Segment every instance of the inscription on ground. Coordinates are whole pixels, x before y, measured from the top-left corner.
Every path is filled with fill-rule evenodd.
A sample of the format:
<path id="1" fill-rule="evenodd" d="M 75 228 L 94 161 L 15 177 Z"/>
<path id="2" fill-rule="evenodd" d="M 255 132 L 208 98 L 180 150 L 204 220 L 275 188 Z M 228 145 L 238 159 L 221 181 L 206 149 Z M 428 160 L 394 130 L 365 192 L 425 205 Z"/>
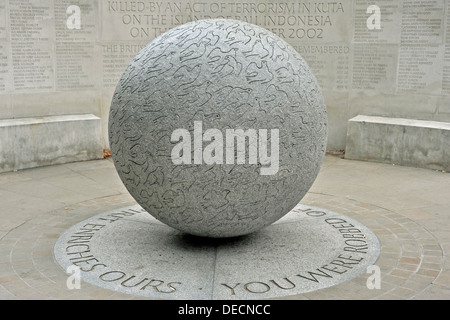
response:
<path id="1" fill-rule="evenodd" d="M 61 235 L 55 246 L 55 258 L 64 269 L 74 265 L 80 268 L 82 281 L 119 292 L 156 298 L 177 299 L 255 299 L 288 296 L 312 291 L 342 283 L 366 271 L 367 267 L 374 264 L 379 254 L 380 246 L 377 238 L 368 228 L 345 216 L 330 211 L 299 204 L 287 215 L 269 227 L 248 236 L 230 239 L 205 239 L 184 234 L 165 225 L 153 218 L 139 206 L 135 205 L 101 214 L 76 224 Z"/>

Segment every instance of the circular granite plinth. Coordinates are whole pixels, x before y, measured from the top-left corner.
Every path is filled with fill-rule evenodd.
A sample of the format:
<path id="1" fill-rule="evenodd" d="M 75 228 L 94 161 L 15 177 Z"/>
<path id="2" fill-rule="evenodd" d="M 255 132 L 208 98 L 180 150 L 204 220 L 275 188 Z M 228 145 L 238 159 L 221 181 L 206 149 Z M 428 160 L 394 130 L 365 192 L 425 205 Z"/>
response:
<path id="1" fill-rule="evenodd" d="M 54 254 L 57 261 L 64 269 L 74 265 L 80 268 L 81 280 L 103 288 L 123 293 L 163 299 L 257 299 L 281 297 L 309 292 L 337 285 L 365 273 L 368 267 L 374 264 L 380 253 L 380 243 L 371 230 L 353 219 L 329 210 L 299 204 L 284 217 L 269 227 L 250 235 L 228 239 L 215 239 L 195 237 L 170 228 L 152 217 L 138 205 L 134 205 L 100 214 L 78 223 L 70 228 L 60 236 L 54 248 Z"/>

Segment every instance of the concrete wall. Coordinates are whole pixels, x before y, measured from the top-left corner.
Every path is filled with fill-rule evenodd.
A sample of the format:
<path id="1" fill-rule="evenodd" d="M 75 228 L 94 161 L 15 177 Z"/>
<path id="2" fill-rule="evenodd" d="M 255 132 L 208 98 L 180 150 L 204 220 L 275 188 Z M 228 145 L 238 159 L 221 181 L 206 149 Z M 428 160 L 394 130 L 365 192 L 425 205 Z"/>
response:
<path id="1" fill-rule="evenodd" d="M 161 33 L 175 26 L 192 20 L 208 18 L 229 18 L 247 21 L 264 27 L 277 34 L 295 47 L 306 59 L 315 73 L 323 90 L 328 108 L 330 130 L 328 150 L 341 150 L 345 148 L 348 120 L 358 114 L 440 121 L 450 121 L 450 0 L 426 0 L 418 2 L 411 0 L 380 0 L 376 1 L 356 0 L 291 0 L 251 1 L 185 0 L 178 1 L 40 0 L 2 0 L 0 4 L 0 119 L 8 119 L 75 114 L 94 114 L 101 119 L 101 136 L 103 148 L 108 148 L 107 133 L 107 117 L 112 94 L 124 69 L 141 48 Z M 377 11 L 366 11 L 375 1 L 380 9 L 380 29 L 370 29 L 377 24 Z"/>

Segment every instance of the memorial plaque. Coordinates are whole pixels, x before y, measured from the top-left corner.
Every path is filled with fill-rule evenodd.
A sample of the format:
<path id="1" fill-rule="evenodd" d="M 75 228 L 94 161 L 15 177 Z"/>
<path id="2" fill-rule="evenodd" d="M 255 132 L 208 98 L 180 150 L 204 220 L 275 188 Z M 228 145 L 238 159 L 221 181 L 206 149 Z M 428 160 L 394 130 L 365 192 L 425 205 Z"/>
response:
<path id="1" fill-rule="evenodd" d="M 294 47 L 302 56 L 305 59 L 315 75 L 321 88 L 332 91 L 349 91 L 350 71 L 350 46 L 345 44 L 337 44 L 321 45 L 298 45 Z"/>
<path id="2" fill-rule="evenodd" d="M 419 2 L 415 0 L 403 0 L 401 42 L 402 44 L 415 45 L 432 45 L 441 44 L 442 42 L 444 31 L 444 16 L 445 8 L 444 1 L 440 0 L 433 0 L 421 1 Z"/>
<path id="3" fill-rule="evenodd" d="M 442 79 L 443 75 L 442 66 L 443 57 L 444 53 L 443 46 L 431 45 L 427 46 L 402 46 L 400 49 L 398 70 L 397 87 L 397 91 L 423 92 L 431 94 L 440 94 L 442 89 Z"/>
<path id="4" fill-rule="evenodd" d="M 352 90 L 375 91 L 385 93 L 395 93 L 395 88 L 396 75 L 398 52 L 398 46 L 394 45 L 384 45 L 380 46 L 375 44 L 354 44 L 352 62 L 353 66 L 352 75 Z"/>
<path id="5" fill-rule="evenodd" d="M 7 14 L 6 9 L 5 2 L 1 2 L 0 5 L 0 39 L 6 40 L 8 37 L 8 31 L 7 29 L 9 20 L 7 20 Z M 0 52 L 4 52 L 3 50 Z"/>
<path id="6" fill-rule="evenodd" d="M 264 299 L 299 294 L 329 287 L 349 280 L 366 272 L 367 267 L 375 263 L 380 253 L 380 244 L 376 236 L 365 226 L 350 218 L 332 211 L 303 205 L 296 206 L 289 214 L 266 229 L 248 236 L 230 239 L 204 239 L 185 234 L 168 227 L 152 217 L 139 206 L 137 205 L 103 213 L 92 217 L 73 226 L 60 236 L 54 248 L 55 258 L 64 270 L 75 266 L 80 268 L 82 287 L 84 282 L 119 292 L 153 298 L 169 299 Z"/>
<path id="7" fill-rule="evenodd" d="M 290 43 L 301 41 L 330 42 L 341 42 L 350 40 L 352 29 L 349 23 L 352 15 L 352 7 L 349 1 L 336 2 L 332 1 L 291 1 L 283 2 L 276 1 L 270 2 L 251 1 L 223 2 L 207 1 L 203 2 L 189 1 L 146 2 L 142 1 L 108 1 L 102 2 L 102 27 L 104 31 L 101 37 L 105 40 L 133 40 L 152 39 L 167 31 L 175 26 L 198 20 L 219 18 L 239 20 L 261 26 L 276 34 Z"/>
<path id="8" fill-rule="evenodd" d="M 54 3 L 55 25 L 55 40 L 62 42 L 80 42 L 81 44 L 94 43 L 98 40 L 99 32 L 99 23 L 100 17 L 98 7 L 99 3 L 95 1 L 77 0 L 55 0 Z M 79 21 L 77 21 L 78 14 L 79 12 Z M 79 27 L 75 24 L 79 22 Z"/>
<path id="9" fill-rule="evenodd" d="M 443 68 L 442 72 L 443 74 L 442 87 L 442 94 L 449 95 L 450 95 L 450 11 L 449 13 L 450 7 L 450 3 L 447 4 L 446 17 L 446 22 L 445 29 L 446 35 L 444 45 L 445 43 L 444 56 Z"/>
<path id="10" fill-rule="evenodd" d="M 445 6 L 443 1 L 436 0 L 422 1 L 418 4 L 417 1 L 403 0 L 403 8 L 401 38 L 401 45 L 399 51 L 397 87 L 397 92 L 418 92 L 430 94 L 441 94 L 442 88 L 444 52 L 443 40 L 444 28 L 444 20 Z"/>
<path id="11" fill-rule="evenodd" d="M 42 92 L 54 90 L 55 84 L 54 67 L 55 56 L 53 46 L 54 38 L 54 18 L 52 5 L 54 1 L 46 0 L 38 2 L 30 0 L 18 0 L 9 2 L 9 17 L 11 33 L 11 44 L 14 85 L 14 90 L 18 92 L 32 92 L 37 91 Z"/>
<path id="12" fill-rule="evenodd" d="M 113 90 L 115 89 L 123 73 L 123 72 L 136 55 L 148 44 L 146 43 L 135 43 L 131 44 L 128 42 L 113 42 L 109 43 L 103 43 L 102 48 L 103 86 L 107 91 L 111 93 L 110 97 L 112 97 Z"/>
<path id="13" fill-rule="evenodd" d="M 243 20 L 263 27 L 274 33 L 292 45 L 308 42 L 318 43 L 330 43 L 350 41 L 352 30 L 351 25 L 347 23 L 352 15 L 352 6 L 350 2 L 346 1 L 319 1 L 299 1 L 277 2 L 262 3 L 258 1 L 246 2 L 236 2 L 229 5 L 233 19 Z"/>
<path id="14" fill-rule="evenodd" d="M 100 1 L 100 10 L 102 18 L 101 25 L 101 37 L 103 41 L 110 41 L 114 42 L 121 41 L 140 41 L 145 40 L 148 42 L 157 36 L 162 28 L 164 29 L 168 27 L 170 22 L 167 19 L 167 15 L 160 9 L 161 5 L 173 4 L 175 3 L 171 1 L 166 2 L 122 1 Z"/>
<path id="15" fill-rule="evenodd" d="M 11 44 L 9 40 L 9 21 L 6 9 L 5 1 L 0 3 L 0 100 L 3 100 L 0 106 L 4 108 L 0 114 L 0 118 L 3 118 L 3 114 L 10 114 L 9 103 L 7 109 L 6 104 L 7 98 L 1 96 L 4 93 L 12 91 L 13 88 L 12 83 L 12 67 L 11 48 Z M 5 113 L 5 109 L 9 110 Z"/>
<path id="16" fill-rule="evenodd" d="M 375 2 L 370 0 L 359 0 L 355 2 L 354 20 L 355 18 L 354 33 L 354 42 L 359 42 L 368 43 L 375 42 L 380 44 L 383 43 L 399 43 L 400 39 L 402 12 L 402 1 L 380 0 Z M 369 10 L 367 9 L 374 4 L 376 4 L 380 10 L 380 29 L 369 29 L 367 25 L 367 21 L 375 12 L 373 9 Z M 372 23 L 372 19 L 368 22 Z"/>
<path id="17" fill-rule="evenodd" d="M 0 93 L 8 92 L 12 90 L 12 85 L 11 62 L 11 58 L 9 53 L 11 52 L 10 43 L 0 39 Z"/>
<path id="18" fill-rule="evenodd" d="M 100 78 L 101 68 L 99 61 L 99 55 L 98 50 L 94 43 L 72 42 L 56 42 L 56 69 L 57 67 L 56 80 L 57 90 L 95 89 L 102 89 L 97 78 Z"/>
<path id="19" fill-rule="evenodd" d="M 97 63 L 93 62 L 96 52 L 91 43 L 99 29 L 103 30 L 100 38 L 104 41 L 111 40 L 111 44 L 103 42 L 100 50 L 108 53 L 103 58 L 103 83 L 106 88 L 115 86 L 119 75 L 132 56 L 111 56 L 108 51 L 115 46 L 123 47 L 117 40 L 134 41 L 129 46 L 138 45 L 140 49 L 150 40 L 172 27 L 192 20 L 213 17 L 235 18 L 261 25 L 272 30 L 290 43 L 309 41 L 324 42 L 348 41 L 352 26 L 345 22 L 351 19 L 352 7 L 350 2 L 298 1 L 263 3 L 257 1 L 247 2 L 229 2 L 217 3 L 213 1 L 199 2 L 194 1 L 184 2 L 103 1 L 88 3 L 81 1 L 65 1 L 54 1 L 53 8 L 55 19 L 56 49 L 56 73 L 54 77 L 57 90 L 93 88 L 94 78 L 89 76 L 85 70 L 94 70 L 98 73 Z M 64 26 L 68 16 L 67 9 L 71 5 L 78 5 L 82 12 L 82 30 L 71 30 Z M 346 75 L 333 77 L 329 86 L 331 88 L 345 89 Z M 317 72 L 323 72 L 329 66 L 331 59 L 324 57 L 317 62 Z M 332 69 L 337 68 L 342 74 L 345 63 L 339 61 L 339 68 L 333 62 Z M 327 87 L 329 82 L 324 74 L 322 84 Z M 77 42 L 77 44 L 69 44 L 65 42 Z M 51 0 L 46 8 L 50 9 Z M 25 76 L 18 74 L 17 78 Z"/>
<path id="20" fill-rule="evenodd" d="M 99 53 L 99 49 L 97 45 L 99 12 L 97 2 L 89 2 L 77 0 L 65 0 L 61 1 L 55 1 L 54 5 L 55 17 L 56 47 L 56 78 L 57 90 L 68 90 L 101 89 L 101 84 L 99 80 L 101 72 L 101 67 Z M 79 21 L 74 17 L 79 13 Z M 75 25 L 79 22 L 79 26 Z"/>

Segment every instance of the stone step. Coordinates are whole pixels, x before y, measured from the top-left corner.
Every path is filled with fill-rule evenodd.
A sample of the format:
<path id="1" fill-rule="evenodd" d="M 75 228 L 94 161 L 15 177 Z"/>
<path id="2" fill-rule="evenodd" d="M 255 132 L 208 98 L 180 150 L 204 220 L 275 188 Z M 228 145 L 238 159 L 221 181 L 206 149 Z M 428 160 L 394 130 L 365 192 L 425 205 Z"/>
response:
<path id="1" fill-rule="evenodd" d="M 446 171 L 450 170 L 450 123 L 444 122 L 409 119 L 359 115 L 348 121 L 347 137 L 345 158 L 355 160 L 360 160 L 381 162 L 407 166 L 426 168 Z"/>
<path id="2" fill-rule="evenodd" d="M 103 157 L 101 122 L 100 118 L 92 114 L 84 114 L 80 115 L 69 115 L 29 118 L 7 119 L 0 120 L 0 172 L 4 172 L 29 168 L 79 161 L 98 159 Z"/>

